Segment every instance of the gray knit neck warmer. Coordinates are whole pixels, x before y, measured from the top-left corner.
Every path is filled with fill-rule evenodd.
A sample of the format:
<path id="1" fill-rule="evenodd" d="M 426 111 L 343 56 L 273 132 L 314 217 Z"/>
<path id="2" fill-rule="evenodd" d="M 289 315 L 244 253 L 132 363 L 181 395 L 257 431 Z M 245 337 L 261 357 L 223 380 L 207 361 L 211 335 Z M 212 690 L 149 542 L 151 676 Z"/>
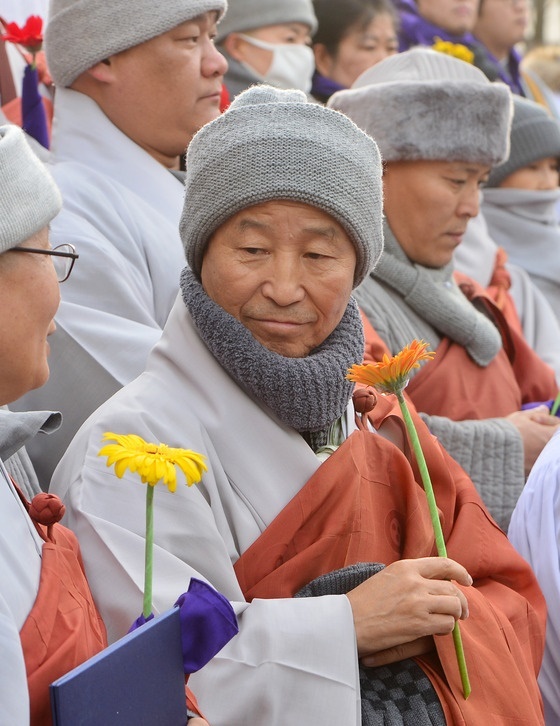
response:
<path id="1" fill-rule="evenodd" d="M 502 346 L 501 338 L 498 330 L 490 320 L 473 306 L 461 292 L 452 278 L 453 268 L 452 262 L 443 268 L 433 269 L 413 263 L 408 259 L 385 221 L 384 226 L 385 247 L 380 260 L 371 276 L 388 285 L 403 298 L 408 305 L 439 332 L 465 348 L 470 356 L 478 365 L 485 367 L 495 358 Z"/>
<path id="2" fill-rule="evenodd" d="M 363 330 L 357 305 L 352 297 L 341 321 L 333 333 L 306 358 L 288 358 L 267 349 L 256 340 L 247 328 L 207 296 L 201 284 L 187 266 L 181 276 L 181 288 L 183 300 L 202 339 L 212 354 L 237 383 L 253 397 L 270 408 L 282 422 L 300 432 L 322 431 L 345 412 L 353 391 L 353 384 L 345 379 L 348 367 L 363 360 L 364 343 Z"/>

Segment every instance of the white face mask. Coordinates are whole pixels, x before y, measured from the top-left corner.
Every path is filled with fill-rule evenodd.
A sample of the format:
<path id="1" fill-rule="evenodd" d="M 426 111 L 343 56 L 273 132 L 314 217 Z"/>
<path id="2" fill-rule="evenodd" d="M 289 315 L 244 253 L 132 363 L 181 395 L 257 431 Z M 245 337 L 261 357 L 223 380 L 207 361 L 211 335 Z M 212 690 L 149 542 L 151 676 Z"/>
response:
<path id="1" fill-rule="evenodd" d="M 275 44 L 263 41 L 244 34 L 238 34 L 251 45 L 273 52 L 272 64 L 265 75 L 259 77 L 264 81 L 282 89 L 299 89 L 308 94 L 311 88 L 313 71 L 315 67 L 313 50 L 308 46 L 301 44 Z M 246 63 L 244 65 L 254 73 L 254 69 Z"/>

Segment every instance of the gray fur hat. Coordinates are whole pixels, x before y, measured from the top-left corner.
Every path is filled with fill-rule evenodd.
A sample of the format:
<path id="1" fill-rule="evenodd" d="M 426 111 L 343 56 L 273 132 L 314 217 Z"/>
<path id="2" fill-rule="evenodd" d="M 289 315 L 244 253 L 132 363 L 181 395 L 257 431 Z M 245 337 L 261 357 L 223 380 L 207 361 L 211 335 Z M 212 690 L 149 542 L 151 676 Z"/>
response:
<path id="1" fill-rule="evenodd" d="M 417 47 L 405 52 L 386 58 L 363 73 L 349 90 L 339 91 L 330 98 L 328 106 L 346 113 L 357 125 L 372 136 L 378 144 L 384 161 L 409 160 L 433 160 L 462 161 L 492 165 L 503 162 L 508 156 L 512 104 L 511 93 L 505 84 L 491 83 L 481 71 L 468 63 L 430 49 Z"/>
<path id="2" fill-rule="evenodd" d="M 96 64 L 112 55 L 138 45 L 206 12 L 218 11 L 222 16 L 227 6 L 227 0 L 162 0 L 158 3 L 151 0 L 50 0 L 49 15 L 45 33 L 45 49 L 48 66 L 55 84 L 64 87 L 69 86 L 81 74 Z"/>
<path id="3" fill-rule="evenodd" d="M 218 28 L 217 43 L 221 42 L 226 36 L 233 32 L 244 32 L 270 25 L 299 22 L 310 26 L 312 35 L 317 29 L 317 21 L 311 0 L 229 0 L 228 13 Z"/>
<path id="4" fill-rule="evenodd" d="M 46 227 L 61 209 L 62 201 L 58 188 L 44 165 L 33 152 L 22 130 L 14 125 L 0 126 L 0 232 L 0 254 L 16 246 Z"/>
<path id="5" fill-rule="evenodd" d="M 498 187 L 505 178 L 517 170 L 541 159 L 551 157 L 560 159 L 560 124 L 552 118 L 543 106 L 516 95 L 514 101 L 514 114 L 510 137 L 510 153 L 506 162 L 494 168 L 491 172 L 486 187 Z"/>
<path id="6" fill-rule="evenodd" d="M 344 115 L 308 101 L 304 92 L 294 90 L 286 91 L 263 85 L 251 87 L 236 97 L 226 112 L 202 128 L 193 138 L 187 152 L 185 202 L 180 225 L 181 234 L 190 267 L 199 277 L 205 248 L 213 232 L 240 210 L 270 200 L 294 200 L 319 208 L 337 220 L 346 231 L 357 250 L 355 285 L 362 281 L 378 260 L 383 247 L 381 159 L 376 144 Z"/>

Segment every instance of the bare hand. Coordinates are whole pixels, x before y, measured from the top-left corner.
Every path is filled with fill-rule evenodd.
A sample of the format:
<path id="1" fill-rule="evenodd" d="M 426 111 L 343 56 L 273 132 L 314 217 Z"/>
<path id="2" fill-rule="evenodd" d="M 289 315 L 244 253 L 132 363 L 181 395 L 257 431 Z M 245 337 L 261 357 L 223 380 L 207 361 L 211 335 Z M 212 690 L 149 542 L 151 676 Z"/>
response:
<path id="1" fill-rule="evenodd" d="M 388 665 L 405 659 L 420 656 L 433 651 L 435 647 L 433 636 L 424 636 L 408 643 L 406 643 L 381 651 L 376 652 L 375 655 L 364 656 L 361 660 L 362 665 L 368 667 Z"/>
<path id="2" fill-rule="evenodd" d="M 555 416 L 551 416 L 546 404 L 532 409 L 515 412 L 506 417 L 518 430 L 522 438 L 524 451 L 524 473 L 527 478 L 534 463 L 544 447 L 553 435 L 560 424 L 560 420 Z"/>
<path id="3" fill-rule="evenodd" d="M 199 717 L 193 717 L 188 719 L 188 726 L 209 726 L 208 722 L 204 719 Z"/>
<path id="4" fill-rule="evenodd" d="M 377 653 L 410 643 L 426 636 L 451 633 L 456 620 L 468 618 L 468 606 L 466 596 L 451 580 L 465 586 L 472 585 L 472 579 L 463 566 L 448 558 L 432 557 L 413 560 L 402 560 L 391 564 L 347 594 L 352 608 L 356 633 L 359 658 L 373 656 Z"/>

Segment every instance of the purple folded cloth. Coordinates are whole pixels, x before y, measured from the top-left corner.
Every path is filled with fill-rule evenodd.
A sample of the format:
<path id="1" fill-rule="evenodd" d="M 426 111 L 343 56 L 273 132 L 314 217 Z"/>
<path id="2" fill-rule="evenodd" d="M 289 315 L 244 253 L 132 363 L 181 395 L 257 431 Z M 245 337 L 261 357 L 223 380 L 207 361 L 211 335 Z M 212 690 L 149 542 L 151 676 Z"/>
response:
<path id="1" fill-rule="evenodd" d="M 36 140 L 45 148 L 49 149 L 49 136 L 45 110 L 39 90 L 38 72 L 37 69 L 27 65 L 24 70 L 24 74 L 22 86 L 21 106 L 22 112 L 22 126 L 25 132 Z"/>
<path id="2" fill-rule="evenodd" d="M 238 632 L 237 619 L 229 600 L 208 584 L 195 578 L 191 578 L 188 590 L 179 597 L 175 604 L 180 609 L 181 634 L 184 668 L 186 674 L 194 673 L 204 667 Z M 129 631 L 130 632 L 143 625 L 154 617 L 151 613 L 147 618 L 142 615 L 134 621 Z"/>
<path id="3" fill-rule="evenodd" d="M 554 399 L 549 399 L 551 400 L 540 402 L 535 402 L 524 404 L 522 405 L 521 410 L 527 410 L 535 408 L 539 406 L 546 405 L 550 411 L 554 403 Z M 560 407 L 555 415 L 560 418 Z"/>

